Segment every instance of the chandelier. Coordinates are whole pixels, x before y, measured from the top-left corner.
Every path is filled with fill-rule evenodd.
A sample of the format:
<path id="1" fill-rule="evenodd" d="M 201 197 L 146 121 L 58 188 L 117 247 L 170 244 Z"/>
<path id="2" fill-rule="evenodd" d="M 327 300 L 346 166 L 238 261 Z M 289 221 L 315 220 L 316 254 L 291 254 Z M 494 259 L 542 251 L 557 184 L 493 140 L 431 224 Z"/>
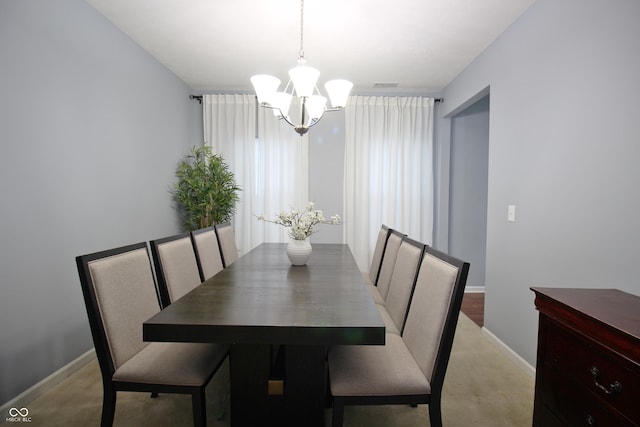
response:
<path id="1" fill-rule="evenodd" d="M 339 79 L 328 81 L 324 85 L 330 100 L 332 108 L 327 108 L 327 98 L 322 95 L 316 85 L 320 72 L 316 69 L 307 65 L 304 55 L 304 40 L 303 36 L 304 22 L 304 0 L 301 0 L 300 25 L 300 49 L 296 67 L 289 70 L 289 81 L 282 92 L 277 90 L 281 82 L 277 77 L 266 75 L 256 75 L 251 78 L 259 103 L 262 107 L 272 109 L 275 116 L 286 121 L 290 125 L 302 136 L 323 117 L 324 113 L 328 111 L 340 111 L 345 105 L 353 84 L 349 81 Z M 297 122 L 292 119 L 292 115 L 300 118 Z"/>

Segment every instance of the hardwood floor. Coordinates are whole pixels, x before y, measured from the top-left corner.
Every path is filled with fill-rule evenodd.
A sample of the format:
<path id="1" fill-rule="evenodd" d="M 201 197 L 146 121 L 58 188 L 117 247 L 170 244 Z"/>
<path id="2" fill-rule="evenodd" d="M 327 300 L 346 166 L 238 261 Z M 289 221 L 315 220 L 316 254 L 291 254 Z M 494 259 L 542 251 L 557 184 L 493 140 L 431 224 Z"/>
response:
<path id="1" fill-rule="evenodd" d="M 484 323 L 484 292 L 466 292 L 464 295 L 461 308 L 461 311 L 466 315 L 479 326 L 482 327 Z"/>

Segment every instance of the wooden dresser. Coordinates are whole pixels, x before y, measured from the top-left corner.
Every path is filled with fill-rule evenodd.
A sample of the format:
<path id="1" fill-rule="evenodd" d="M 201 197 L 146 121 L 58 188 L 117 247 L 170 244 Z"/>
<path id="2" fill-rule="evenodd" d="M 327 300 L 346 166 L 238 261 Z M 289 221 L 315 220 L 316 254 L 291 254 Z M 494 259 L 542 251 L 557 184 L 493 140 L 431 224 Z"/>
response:
<path id="1" fill-rule="evenodd" d="M 537 427 L 572 426 L 640 426 L 640 297 L 613 289 L 591 289 L 539 288 L 530 288 L 536 293 L 535 303 L 539 313 L 539 328 L 533 425 Z"/>

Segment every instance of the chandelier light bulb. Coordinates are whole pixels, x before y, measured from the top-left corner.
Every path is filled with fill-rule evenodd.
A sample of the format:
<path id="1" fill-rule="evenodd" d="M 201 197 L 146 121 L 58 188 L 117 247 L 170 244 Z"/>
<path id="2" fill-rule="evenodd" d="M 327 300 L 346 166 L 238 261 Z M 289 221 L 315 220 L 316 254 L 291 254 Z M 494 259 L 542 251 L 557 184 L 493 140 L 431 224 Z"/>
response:
<path id="1" fill-rule="evenodd" d="M 270 98 L 269 104 L 273 107 L 273 112 L 276 117 L 281 118 L 288 117 L 289 110 L 292 99 L 292 95 L 288 93 L 284 92 L 275 92 Z"/>
<path id="2" fill-rule="evenodd" d="M 269 75 L 255 75 L 250 78 L 253 85 L 260 104 L 268 104 L 270 99 L 277 90 L 280 83 L 280 79 Z"/>
<path id="3" fill-rule="evenodd" d="M 306 65 L 299 65 L 289 70 L 289 74 L 295 89 L 296 95 L 299 97 L 308 97 L 313 95 L 313 91 L 316 85 L 316 83 L 320 74 L 319 70 Z"/>
<path id="4" fill-rule="evenodd" d="M 349 81 L 341 79 L 335 79 L 337 80 L 332 80 L 325 83 L 325 87 L 333 108 L 343 108 L 346 104 L 349 94 L 353 86 L 353 83 Z"/>
<path id="5" fill-rule="evenodd" d="M 322 117 L 326 108 L 326 104 L 327 98 L 323 96 L 318 95 L 314 95 L 309 97 L 306 102 L 305 105 L 308 115 L 312 122 L 317 121 Z"/>

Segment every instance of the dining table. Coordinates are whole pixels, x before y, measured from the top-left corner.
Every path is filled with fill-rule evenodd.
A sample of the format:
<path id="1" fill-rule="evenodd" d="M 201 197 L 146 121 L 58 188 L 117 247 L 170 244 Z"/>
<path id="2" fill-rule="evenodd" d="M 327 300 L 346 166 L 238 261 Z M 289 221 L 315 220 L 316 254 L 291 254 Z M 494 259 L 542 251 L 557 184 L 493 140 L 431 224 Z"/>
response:
<path id="1" fill-rule="evenodd" d="M 148 341 L 226 343 L 231 344 L 229 353 L 231 425 L 244 427 L 270 425 L 303 426 L 324 426 L 324 411 L 328 404 L 327 353 L 332 345 L 382 345 L 385 341 L 385 326 L 348 245 L 314 243 L 312 256 L 305 266 L 293 266 L 286 255 L 287 243 L 262 243 L 143 323 L 143 340 Z"/>

